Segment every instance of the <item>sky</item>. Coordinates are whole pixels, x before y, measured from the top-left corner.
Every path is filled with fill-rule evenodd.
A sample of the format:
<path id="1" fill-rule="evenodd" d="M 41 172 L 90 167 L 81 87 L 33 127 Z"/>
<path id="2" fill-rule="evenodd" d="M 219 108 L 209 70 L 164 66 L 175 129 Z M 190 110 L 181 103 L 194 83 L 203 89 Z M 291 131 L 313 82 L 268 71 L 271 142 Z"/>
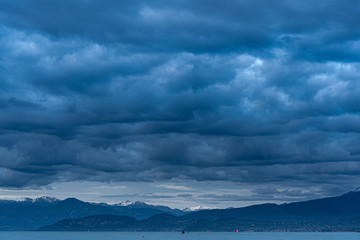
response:
<path id="1" fill-rule="evenodd" d="M 52 196 L 60 198 L 73 197 L 88 201 L 115 203 L 130 200 L 179 207 L 205 206 L 214 208 L 235 207 L 267 202 L 282 203 L 338 195 L 360 187 L 360 2 L 356 0 L 305 0 L 297 1 L 233 0 L 222 1 L 208 0 L 66 0 L 58 1 L 36 0 L 1 0 L 0 5 L 0 198 L 14 199 L 25 197 Z"/>

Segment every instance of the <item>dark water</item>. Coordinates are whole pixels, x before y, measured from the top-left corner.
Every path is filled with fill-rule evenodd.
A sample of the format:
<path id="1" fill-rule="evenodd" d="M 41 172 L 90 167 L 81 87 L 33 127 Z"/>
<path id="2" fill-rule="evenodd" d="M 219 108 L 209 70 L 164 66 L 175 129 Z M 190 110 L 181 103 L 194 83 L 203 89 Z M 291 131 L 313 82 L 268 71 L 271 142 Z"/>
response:
<path id="1" fill-rule="evenodd" d="M 179 233 L 138 233 L 130 232 L 132 233 L 116 232 L 0 232 L 0 239 L 3 240 L 75 240 L 191 240 L 266 240 L 356 240 L 360 240 L 360 233 L 234 233 L 187 233 L 183 234 Z"/>

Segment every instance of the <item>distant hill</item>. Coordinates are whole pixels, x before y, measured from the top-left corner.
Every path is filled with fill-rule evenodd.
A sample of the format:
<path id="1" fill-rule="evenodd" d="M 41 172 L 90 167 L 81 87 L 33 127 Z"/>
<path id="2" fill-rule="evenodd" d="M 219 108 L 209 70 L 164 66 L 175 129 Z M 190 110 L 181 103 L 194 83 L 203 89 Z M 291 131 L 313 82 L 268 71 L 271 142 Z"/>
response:
<path id="1" fill-rule="evenodd" d="M 40 230 L 45 231 L 90 231 L 88 230 L 97 231 L 135 231 L 139 229 L 139 223 L 136 219 L 127 216 L 107 215 L 98 215 L 96 216 L 90 216 L 78 219 L 66 219 L 59 222 L 55 224 L 49 226 L 41 227 Z"/>
<path id="2" fill-rule="evenodd" d="M 29 230 L 36 229 L 42 226 L 54 223 L 64 219 L 72 219 L 95 215 L 103 215 L 107 214 L 118 215 L 125 215 L 140 220 L 156 215 L 156 214 L 169 213 L 173 215 L 181 215 L 186 213 L 177 209 L 172 209 L 165 206 L 157 206 L 151 205 L 141 202 L 128 203 L 111 205 L 103 203 L 92 203 L 84 202 L 74 198 L 70 198 L 63 200 L 59 200 L 55 198 L 43 197 L 36 199 L 26 199 L 23 201 L 0 200 L 0 230 Z"/>
<path id="3" fill-rule="evenodd" d="M 304 221 L 331 220 L 338 219 L 346 219 L 360 217 L 360 192 L 356 191 L 353 191 L 340 196 L 325 198 L 308 201 L 298 202 L 278 205 L 276 204 L 263 204 L 240 208 L 206 210 L 189 213 L 184 216 L 185 219 L 202 219 L 213 220 L 221 218 L 233 218 L 245 220 L 260 220 L 283 221 L 291 221 L 289 220 Z"/>
<path id="4" fill-rule="evenodd" d="M 360 218 L 341 220 L 312 221 L 308 222 L 300 221 L 261 221 L 243 220 L 230 218 L 213 220 L 197 219 L 185 219 L 181 217 L 172 216 L 167 214 L 161 214 L 142 220 L 138 220 L 126 216 L 106 215 L 90 216 L 78 219 L 71 219 L 63 220 L 55 224 L 42 227 L 38 231 L 135 231 L 150 232 L 173 231 L 181 232 L 182 231 L 190 232 L 203 231 L 225 232 L 242 231 L 256 231 L 260 232 L 279 231 L 302 231 L 306 232 L 319 231 L 344 231 L 353 232 L 359 230 L 360 222 Z"/>

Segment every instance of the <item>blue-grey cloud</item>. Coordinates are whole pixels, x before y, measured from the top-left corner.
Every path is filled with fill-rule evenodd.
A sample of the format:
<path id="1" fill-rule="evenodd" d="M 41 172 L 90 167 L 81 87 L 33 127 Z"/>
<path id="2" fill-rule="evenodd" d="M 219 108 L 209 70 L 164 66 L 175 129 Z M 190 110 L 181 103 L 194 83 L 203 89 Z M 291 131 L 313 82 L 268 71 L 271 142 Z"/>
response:
<path id="1" fill-rule="evenodd" d="M 323 192 L 330 193 L 335 185 L 342 184 L 347 187 L 359 180 L 356 175 L 360 169 L 359 127 L 360 75 L 360 32 L 358 28 L 360 6 L 358 2 L 327 1 L 277 2 L 259 1 L 174 1 L 64 1 L 56 3 L 42 0 L 32 0 L 25 3 L 18 1 L 1 1 L 0 9 L 0 185 L 7 187 L 42 186 L 59 181 L 155 181 L 177 179 L 204 181 L 227 181 L 259 184 L 264 183 L 303 186 L 314 184 L 323 186 Z M 289 196 L 295 192 L 281 192 Z"/>

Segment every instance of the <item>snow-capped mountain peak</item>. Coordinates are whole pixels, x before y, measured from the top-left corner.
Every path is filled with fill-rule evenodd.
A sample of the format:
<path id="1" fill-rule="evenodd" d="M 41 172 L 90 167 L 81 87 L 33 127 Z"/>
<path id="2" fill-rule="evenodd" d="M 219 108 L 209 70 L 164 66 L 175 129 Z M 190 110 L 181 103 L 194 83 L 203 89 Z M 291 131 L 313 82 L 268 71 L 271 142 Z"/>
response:
<path id="1" fill-rule="evenodd" d="M 128 200 L 126 201 L 115 204 L 117 206 L 128 206 L 133 204 L 133 202 Z"/>
<path id="2" fill-rule="evenodd" d="M 50 203 L 55 202 L 60 200 L 54 197 L 43 196 L 38 198 L 32 199 L 32 202 L 48 202 Z"/>
<path id="3" fill-rule="evenodd" d="M 194 206 L 196 207 L 192 207 L 181 209 L 184 211 L 189 212 L 193 211 L 206 210 L 211 209 L 212 208 L 205 206 Z"/>
<path id="4" fill-rule="evenodd" d="M 117 206 L 143 206 L 148 205 L 144 202 L 140 201 L 130 201 L 129 200 L 115 204 Z"/>

